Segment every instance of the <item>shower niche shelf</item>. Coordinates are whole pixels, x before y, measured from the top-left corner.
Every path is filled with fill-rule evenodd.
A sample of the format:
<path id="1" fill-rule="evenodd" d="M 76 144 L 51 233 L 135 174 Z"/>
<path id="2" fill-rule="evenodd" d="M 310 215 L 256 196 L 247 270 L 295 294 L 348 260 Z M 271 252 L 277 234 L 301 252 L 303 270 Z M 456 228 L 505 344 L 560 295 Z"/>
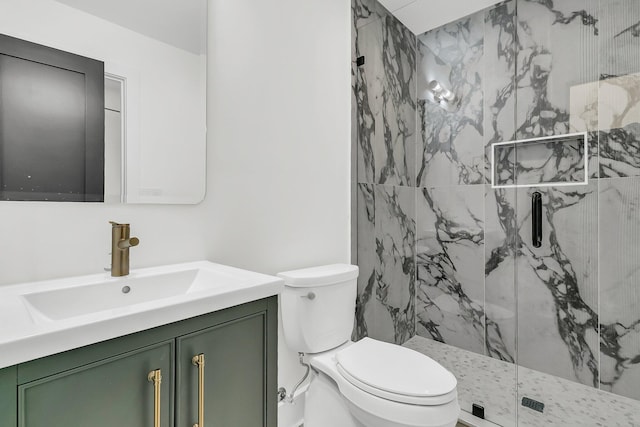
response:
<path id="1" fill-rule="evenodd" d="M 495 143 L 491 144 L 491 184 L 493 189 L 508 188 L 515 188 L 588 185 L 588 136 L 587 132 L 577 133 Z"/>

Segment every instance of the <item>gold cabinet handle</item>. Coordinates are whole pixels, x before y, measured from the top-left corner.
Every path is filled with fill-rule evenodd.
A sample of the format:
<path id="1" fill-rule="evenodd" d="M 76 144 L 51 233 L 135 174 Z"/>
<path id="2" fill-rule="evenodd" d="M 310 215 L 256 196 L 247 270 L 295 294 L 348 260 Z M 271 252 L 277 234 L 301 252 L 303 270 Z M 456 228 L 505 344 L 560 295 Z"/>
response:
<path id="1" fill-rule="evenodd" d="M 205 358 L 204 354 L 200 354 L 192 357 L 192 364 L 198 367 L 198 423 L 194 424 L 193 427 L 204 427 L 204 380 Z"/>
<path id="2" fill-rule="evenodd" d="M 161 383 L 162 379 L 161 370 L 160 369 L 149 372 L 148 377 L 148 381 L 154 383 L 154 427 L 160 427 L 160 417 L 161 389 Z"/>

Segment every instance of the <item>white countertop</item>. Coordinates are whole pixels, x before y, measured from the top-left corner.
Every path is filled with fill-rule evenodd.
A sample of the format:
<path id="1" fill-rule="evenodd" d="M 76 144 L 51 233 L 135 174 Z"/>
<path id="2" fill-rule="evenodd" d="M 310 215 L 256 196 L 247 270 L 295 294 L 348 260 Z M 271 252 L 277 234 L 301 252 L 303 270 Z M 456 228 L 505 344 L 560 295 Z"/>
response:
<path id="1" fill-rule="evenodd" d="M 134 270 L 126 277 L 112 278 L 109 273 L 75 277 L 0 287 L 0 369 L 42 357 L 159 326 L 227 308 L 279 294 L 285 285 L 279 278 L 204 261 Z M 51 307 L 56 308 L 55 292 L 61 291 L 57 297 L 73 295 L 74 290 L 94 286 L 94 289 L 108 289 L 111 294 L 116 293 L 124 300 L 129 297 L 121 295 L 123 286 L 131 285 L 133 295 L 140 280 L 145 281 L 146 293 L 152 288 L 154 279 L 164 280 L 163 289 L 165 293 L 169 287 L 167 278 L 189 275 L 191 281 L 174 295 L 125 305 L 66 317 L 62 315 L 48 317 L 37 310 L 27 301 L 35 295 L 38 300 L 48 299 Z M 68 301 L 77 306 L 84 301 Z M 88 304 L 101 304 L 94 299 Z"/>

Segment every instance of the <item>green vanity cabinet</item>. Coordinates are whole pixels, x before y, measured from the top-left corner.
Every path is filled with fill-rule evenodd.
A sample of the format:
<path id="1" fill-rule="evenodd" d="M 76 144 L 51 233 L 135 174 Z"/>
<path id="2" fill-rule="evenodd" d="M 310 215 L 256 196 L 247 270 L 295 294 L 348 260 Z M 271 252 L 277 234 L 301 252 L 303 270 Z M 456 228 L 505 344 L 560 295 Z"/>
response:
<path id="1" fill-rule="evenodd" d="M 190 427 L 199 422 L 200 408 L 204 417 L 204 427 L 277 427 L 277 296 L 256 301 L 46 357 L 0 370 L 0 427 L 157 427 Z M 193 357 L 202 355 L 204 359 L 204 366 L 193 365 Z M 156 387 L 157 373 L 162 379 Z"/>
<path id="2" fill-rule="evenodd" d="M 204 381 L 202 408 L 205 427 L 254 427 L 267 426 L 266 398 L 269 396 L 264 362 L 267 358 L 264 334 L 267 319 L 260 315 L 253 315 L 219 326 L 200 331 L 178 338 L 177 343 L 177 369 L 178 373 L 176 411 L 177 427 L 189 427 L 200 423 L 199 404 L 200 380 Z M 194 357 L 204 357 L 204 367 L 194 363 Z"/>
<path id="3" fill-rule="evenodd" d="M 0 426 L 5 427 L 12 427 L 17 426 L 17 366 L 7 367 L 9 368 L 0 369 Z"/>
<path id="4" fill-rule="evenodd" d="M 19 427 L 131 427 L 154 426 L 154 407 L 156 398 L 160 398 L 160 427 L 171 427 L 173 390 L 173 340 L 107 359 L 18 386 Z M 154 382 L 148 381 L 148 374 L 158 369 L 161 371 L 160 395 L 156 397 Z"/>

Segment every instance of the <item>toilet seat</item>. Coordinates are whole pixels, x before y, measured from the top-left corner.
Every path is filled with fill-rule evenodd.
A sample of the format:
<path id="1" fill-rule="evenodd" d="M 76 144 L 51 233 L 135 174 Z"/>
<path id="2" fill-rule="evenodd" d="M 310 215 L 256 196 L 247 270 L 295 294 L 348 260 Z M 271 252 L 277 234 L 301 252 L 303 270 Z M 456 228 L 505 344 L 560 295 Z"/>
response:
<path id="1" fill-rule="evenodd" d="M 348 342 L 337 348 L 321 353 L 310 355 L 308 360 L 317 375 L 324 375 L 332 379 L 349 407 L 352 414 L 363 424 L 367 426 L 385 427 L 408 426 L 432 426 L 436 427 L 451 426 L 456 424 L 460 410 L 455 389 L 447 394 L 420 400 L 420 404 L 402 403 L 400 399 L 406 399 L 406 395 L 392 393 L 388 395 L 394 399 L 379 396 L 380 391 L 376 389 L 376 394 L 372 393 L 357 385 L 340 372 L 342 368 L 338 366 L 337 355 L 359 343 Z M 385 363 L 391 363 L 388 358 Z"/>
<path id="2" fill-rule="evenodd" d="M 364 338 L 360 341 L 338 351 L 335 356 L 339 373 L 349 382 L 360 389 L 375 396 L 401 403 L 425 406 L 443 405 L 457 398 L 457 381 L 451 373 L 432 359 L 413 350 L 368 338 Z"/>

